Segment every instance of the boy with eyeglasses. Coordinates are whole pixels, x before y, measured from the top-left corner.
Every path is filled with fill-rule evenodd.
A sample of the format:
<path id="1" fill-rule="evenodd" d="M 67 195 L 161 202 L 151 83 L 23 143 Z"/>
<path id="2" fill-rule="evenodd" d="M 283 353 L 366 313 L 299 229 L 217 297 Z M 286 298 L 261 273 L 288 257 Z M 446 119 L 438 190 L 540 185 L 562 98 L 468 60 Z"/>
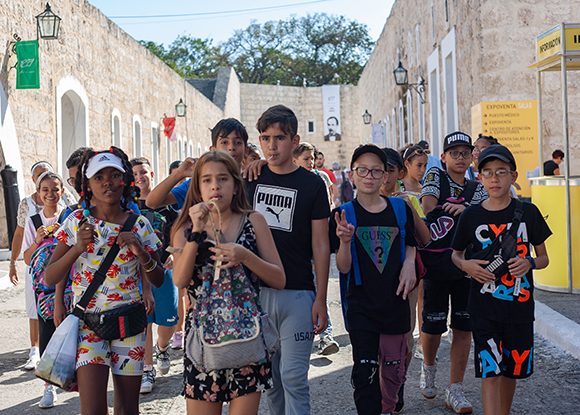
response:
<path id="1" fill-rule="evenodd" d="M 530 203 L 518 201 L 511 196 L 510 189 L 517 178 L 516 162 L 511 152 L 504 146 L 492 145 L 479 154 L 479 176 L 490 197 L 478 205 L 469 207 L 460 218 L 453 242 L 453 262 L 470 277 L 469 310 L 471 316 L 474 344 L 474 361 L 476 377 L 482 378 L 481 389 L 484 413 L 488 415 L 506 415 L 510 413 L 517 380 L 529 377 L 533 370 L 533 323 L 534 319 L 533 278 L 532 270 L 545 268 L 549 261 L 544 241 L 550 236 L 551 232 L 538 208 Z M 472 258 L 498 239 L 503 242 L 502 231 L 515 226 L 517 208 L 521 211 L 521 220 L 515 235 L 517 255 L 507 261 L 509 267 L 506 273 L 490 273 L 489 261 Z M 535 258 L 531 256 L 534 246 Z"/>
<path id="2" fill-rule="evenodd" d="M 469 282 L 461 271 L 451 262 L 451 245 L 455 225 L 458 219 L 467 206 L 479 203 L 488 196 L 480 183 L 465 179 L 465 173 L 472 160 L 473 147 L 470 136 L 465 133 L 458 131 L 447 135 L 444 139 L 444 152 L 441 157 L 445 170 L 434 167 L 427 172 L 425 182 L 420 197 L 431 233 L 431 243 L 422 252 L 422 258 L 427 268 L 427 274 L 424 279 L 423 304 L 423 319 L 421 339 L 424 358 L 422 366 L 420 384 L 421 392 L 426 399 L 433 399 L 438 393 L 435 385 L 436 369 L 436 357 L 442 334 L 447 331 L 449 304 L 451 299 L 451 327 L 453 336 L 451 347 L 450 385 L 446 391 L 446 405 L 457 413 L 472 413 L 472 406 L 464 394 L 462 384 L 468 359 L 471 342 L 471 325 L 467 305 L 469 290 Z"/>
<path id="3" fill-rule="evenodd" d="M 381 185 L 388 175 L 387 156 L 379 147 L 368 143 L 357 148 L 352 156 L 350 177 L 358 189 L 357 197 L 352 201 L 356 228 L 352 219 L 348 220 L 344 205 L 334 210 L 331 217 L 329 230 L 332 250 L 336 252 L 337 267 L 342 274 L 350 275 L 345 280 L 347 301 L 345 320 L 352 346 L 353 362 L 351 381 L 354 388 L 354 399 L 358 414 L 371 415 L 390 414 L 395 411 L 400 387 L 404 383 L 407 363 L 406 359 L 408 347 L 407 337 L 410 330 L 410 308 L 408 298 L 416 283 L 415 264 L 415 242 L 413 215 L 409 206 L 402 201 L 383 197 L 380 193 Z M 398 220 L 403 211 L 406 216 L 404 238 Z M 395 202 L 401 202 L 398 212 Z"/>

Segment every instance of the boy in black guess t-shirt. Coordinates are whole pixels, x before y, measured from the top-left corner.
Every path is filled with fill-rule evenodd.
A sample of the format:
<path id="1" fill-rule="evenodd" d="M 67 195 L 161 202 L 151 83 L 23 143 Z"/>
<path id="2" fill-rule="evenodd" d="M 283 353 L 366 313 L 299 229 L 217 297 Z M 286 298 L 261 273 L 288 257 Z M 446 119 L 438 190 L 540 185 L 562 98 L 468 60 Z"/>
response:
<path id="1" fill-rule="evenodd" d="M 281 105 L 276 105 L 263 112 L 257 123 L 260 145 L 268 164 L 264 166 L 257 180 L 247 184 L 248 193 L 254 209 L 263 215 L 270 228 L 286 274 L 286 285 L 284 291 L 263 287 L 260 293 L 260 301 L 280 333 L 281 347 L 272 359 L 273 388 L 265 392 L 271 414 L 305 415 L 310 413 L 308 375 L 309 361 L 314 335 L 323 332 L 327 325 L 327 315 L 326 302 L 330 256 L 328 234 L 329 203 L 325 184 L 320 177 L 293 163 L 292 152 L 301 140 L 297 132 L 298 122 L 293 110 Z M 312 271 L 312 260 L 315 268 L 316 288 Z"/>
<path id="2" fill-rule="evenodd" d="M 351 163 L 351 177 L 358 190 L 356 199 L 352 202 L 357 227 L 347 221 L 347 214 L 343 208 L 334 209 L 330 224 L 331 249 L 336 252 L 337 267 L 341 273 L 348 275 L 346 296 L 347 304 L 345 317 L 353 352 L 352 382 L 356 407 L 359 414 L 374 415 L 393 412 L 398 398 L 398 392 L 405 379 L 408 331 L 410 331 L 410 311 L 408 295 L 415 286 L 415 245 L 413 215 L 410 208 L 402 199 L 381 197 L 380 187 L 387 173 L 387 159 L 385 153 L 375 145 L 368 144 L 358 147 L 354 152 Z M 396 215 L 403 213 L 406 217 L 404 241 Z M 358 261 L 359 280 L 354 267 Z M 398 211 L 395 207 L 394 202 L 400 202 Z M 352 253 L 351 249 L 355 250 L 356 258 Z"/>
<path id="3" fill-rule="evenodd" d="M 479 160 L 479 176 L 489 195 L 488 199 L 479 205 L 468 207 L 459 220 L 453 243 L 453 262 L 471 278 L 469 305 L 474 343 L 474 359 L 476 376 L 482 379 L 482 399 L 485 414 L 509 414 L 516 386 L 516 379 L 528 378 L 533 372 L 533 322 L 534 318 L 533 279 L 532 270 L 545 268 L 549 262 L 544 242 L 552 233 L 535 204 L 517 201 L 511 197 L 510 188 L 517 179 L 516 163 L 512 154 L 505 146 L 493 145 L 482 151 Z M 492 272 L 497 265 L 497 260 L 469 259 L 489 246 L 499 237 L 500 241 L 507 240 L 509 230 L 514 222 L 517 208 L 522 215 L 515 238 L 517 256 L 508 260 L 509 270 L 502 275 L 496 275 Z M 532 245 L 537 256 L 532 258 Z"/>

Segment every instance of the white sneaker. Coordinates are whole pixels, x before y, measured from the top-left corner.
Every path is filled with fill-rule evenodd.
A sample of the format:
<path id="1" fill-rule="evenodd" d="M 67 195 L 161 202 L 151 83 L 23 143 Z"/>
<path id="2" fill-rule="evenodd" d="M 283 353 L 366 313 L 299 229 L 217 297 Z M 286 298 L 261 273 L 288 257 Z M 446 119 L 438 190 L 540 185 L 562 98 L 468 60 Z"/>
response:
<path id="1" fill-rule="evenodd" d="M 467 399 L 464 394 L 463 388 L 461 383 L 456 383 L 450 385 L 446 390 L 446 397 L 445 402 L 447 407 L 453 411 L 458 414 L 468 414 L 474 412 L 471 403 Z"/>
<path id="2" fill-rule="evenodd" d="M 425 365 L 423 362 L 421 365 L 420 388 L 422 394 L 425 398 L 429 399 L 433 399 L 437 394 L 437 388 L 435 384 L 436 370 L 437 370 L 436 365 L 431 366 Z"/>
<path id="3" fill-rule="evenodd" d="M 30 351 L 29 357 L 23 368 L 26 370 L 35 370 L 40 360 L 40 355 L 37 350 L 38 349 L 31 349 L 31 353 Z"/>
<path id="4" fill-rule="evenodd" d="M 156 373 L 155 368 L 150 369 L 152 370 L 145 371 L 143 372 L 140 389 L 140 393 L 142 394 L 146 394 L 151 392 L 155 383 Z"/>
<path id="5" fill-rule="evenodd" d="M 52 385 L 45 385 L 45 389 L 42 397 L 38 405 L 39 408 L 46 409 L 54 407 L 54 405 L 57 399 L 56 387 Z"/>
<path id="6" fill-rule="evenodd" d="M 337 342 L 330 336 L 322 336 L 318 344 L 318 354 L 326 356 L 334 354 L 339 351 L 339 346 Z"/>
<path id="7" fill-rule="evenodd" d="M 161 375 L 165 375 L 169 372 L 171 364 L 169 353 L 169 346 L 162 352 L 157 344 L 156 344 L 154 349 L 154 353 L 156 357 L 157 361 L 157 367 L 159 370 Z"/>

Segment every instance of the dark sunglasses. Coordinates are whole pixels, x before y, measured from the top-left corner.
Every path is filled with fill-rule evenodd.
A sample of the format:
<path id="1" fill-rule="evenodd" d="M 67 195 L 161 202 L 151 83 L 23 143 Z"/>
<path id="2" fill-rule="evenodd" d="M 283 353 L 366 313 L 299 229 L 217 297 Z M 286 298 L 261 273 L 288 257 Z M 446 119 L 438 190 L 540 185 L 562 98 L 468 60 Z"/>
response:
<path id="1" fill-rule="evenodd" d="M 426 154 L 426 152 L 423 148 L 419 147 L 408 147 L 408 148 L 404 150 L 402 157 L 405 161 L 416 155 L 421 155 Z"/>

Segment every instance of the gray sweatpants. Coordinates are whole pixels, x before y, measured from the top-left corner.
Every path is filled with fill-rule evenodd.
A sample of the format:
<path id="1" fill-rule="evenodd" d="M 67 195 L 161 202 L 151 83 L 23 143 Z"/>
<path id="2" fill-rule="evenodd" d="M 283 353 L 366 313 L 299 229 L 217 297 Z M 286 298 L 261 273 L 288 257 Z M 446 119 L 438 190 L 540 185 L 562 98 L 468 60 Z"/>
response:
<path id="1" fill-rule="evenodd" d="M 312 320 L 312 307 L 315 296 L 314 291 L 304 290 L 279 290 L 262 287 L 260 291 L 260 301 L 263 308 L 270 316 L 273 323 L 279 331 L 281 343 L 280 350 L 274 355 L 272 363 L 272 371 L 274 387 L 266 392 L 267 401 L 270 414 L 275 415 L 310 415 L 310 403 L 308 379 L 309 362 L 314 336 Z"/>

